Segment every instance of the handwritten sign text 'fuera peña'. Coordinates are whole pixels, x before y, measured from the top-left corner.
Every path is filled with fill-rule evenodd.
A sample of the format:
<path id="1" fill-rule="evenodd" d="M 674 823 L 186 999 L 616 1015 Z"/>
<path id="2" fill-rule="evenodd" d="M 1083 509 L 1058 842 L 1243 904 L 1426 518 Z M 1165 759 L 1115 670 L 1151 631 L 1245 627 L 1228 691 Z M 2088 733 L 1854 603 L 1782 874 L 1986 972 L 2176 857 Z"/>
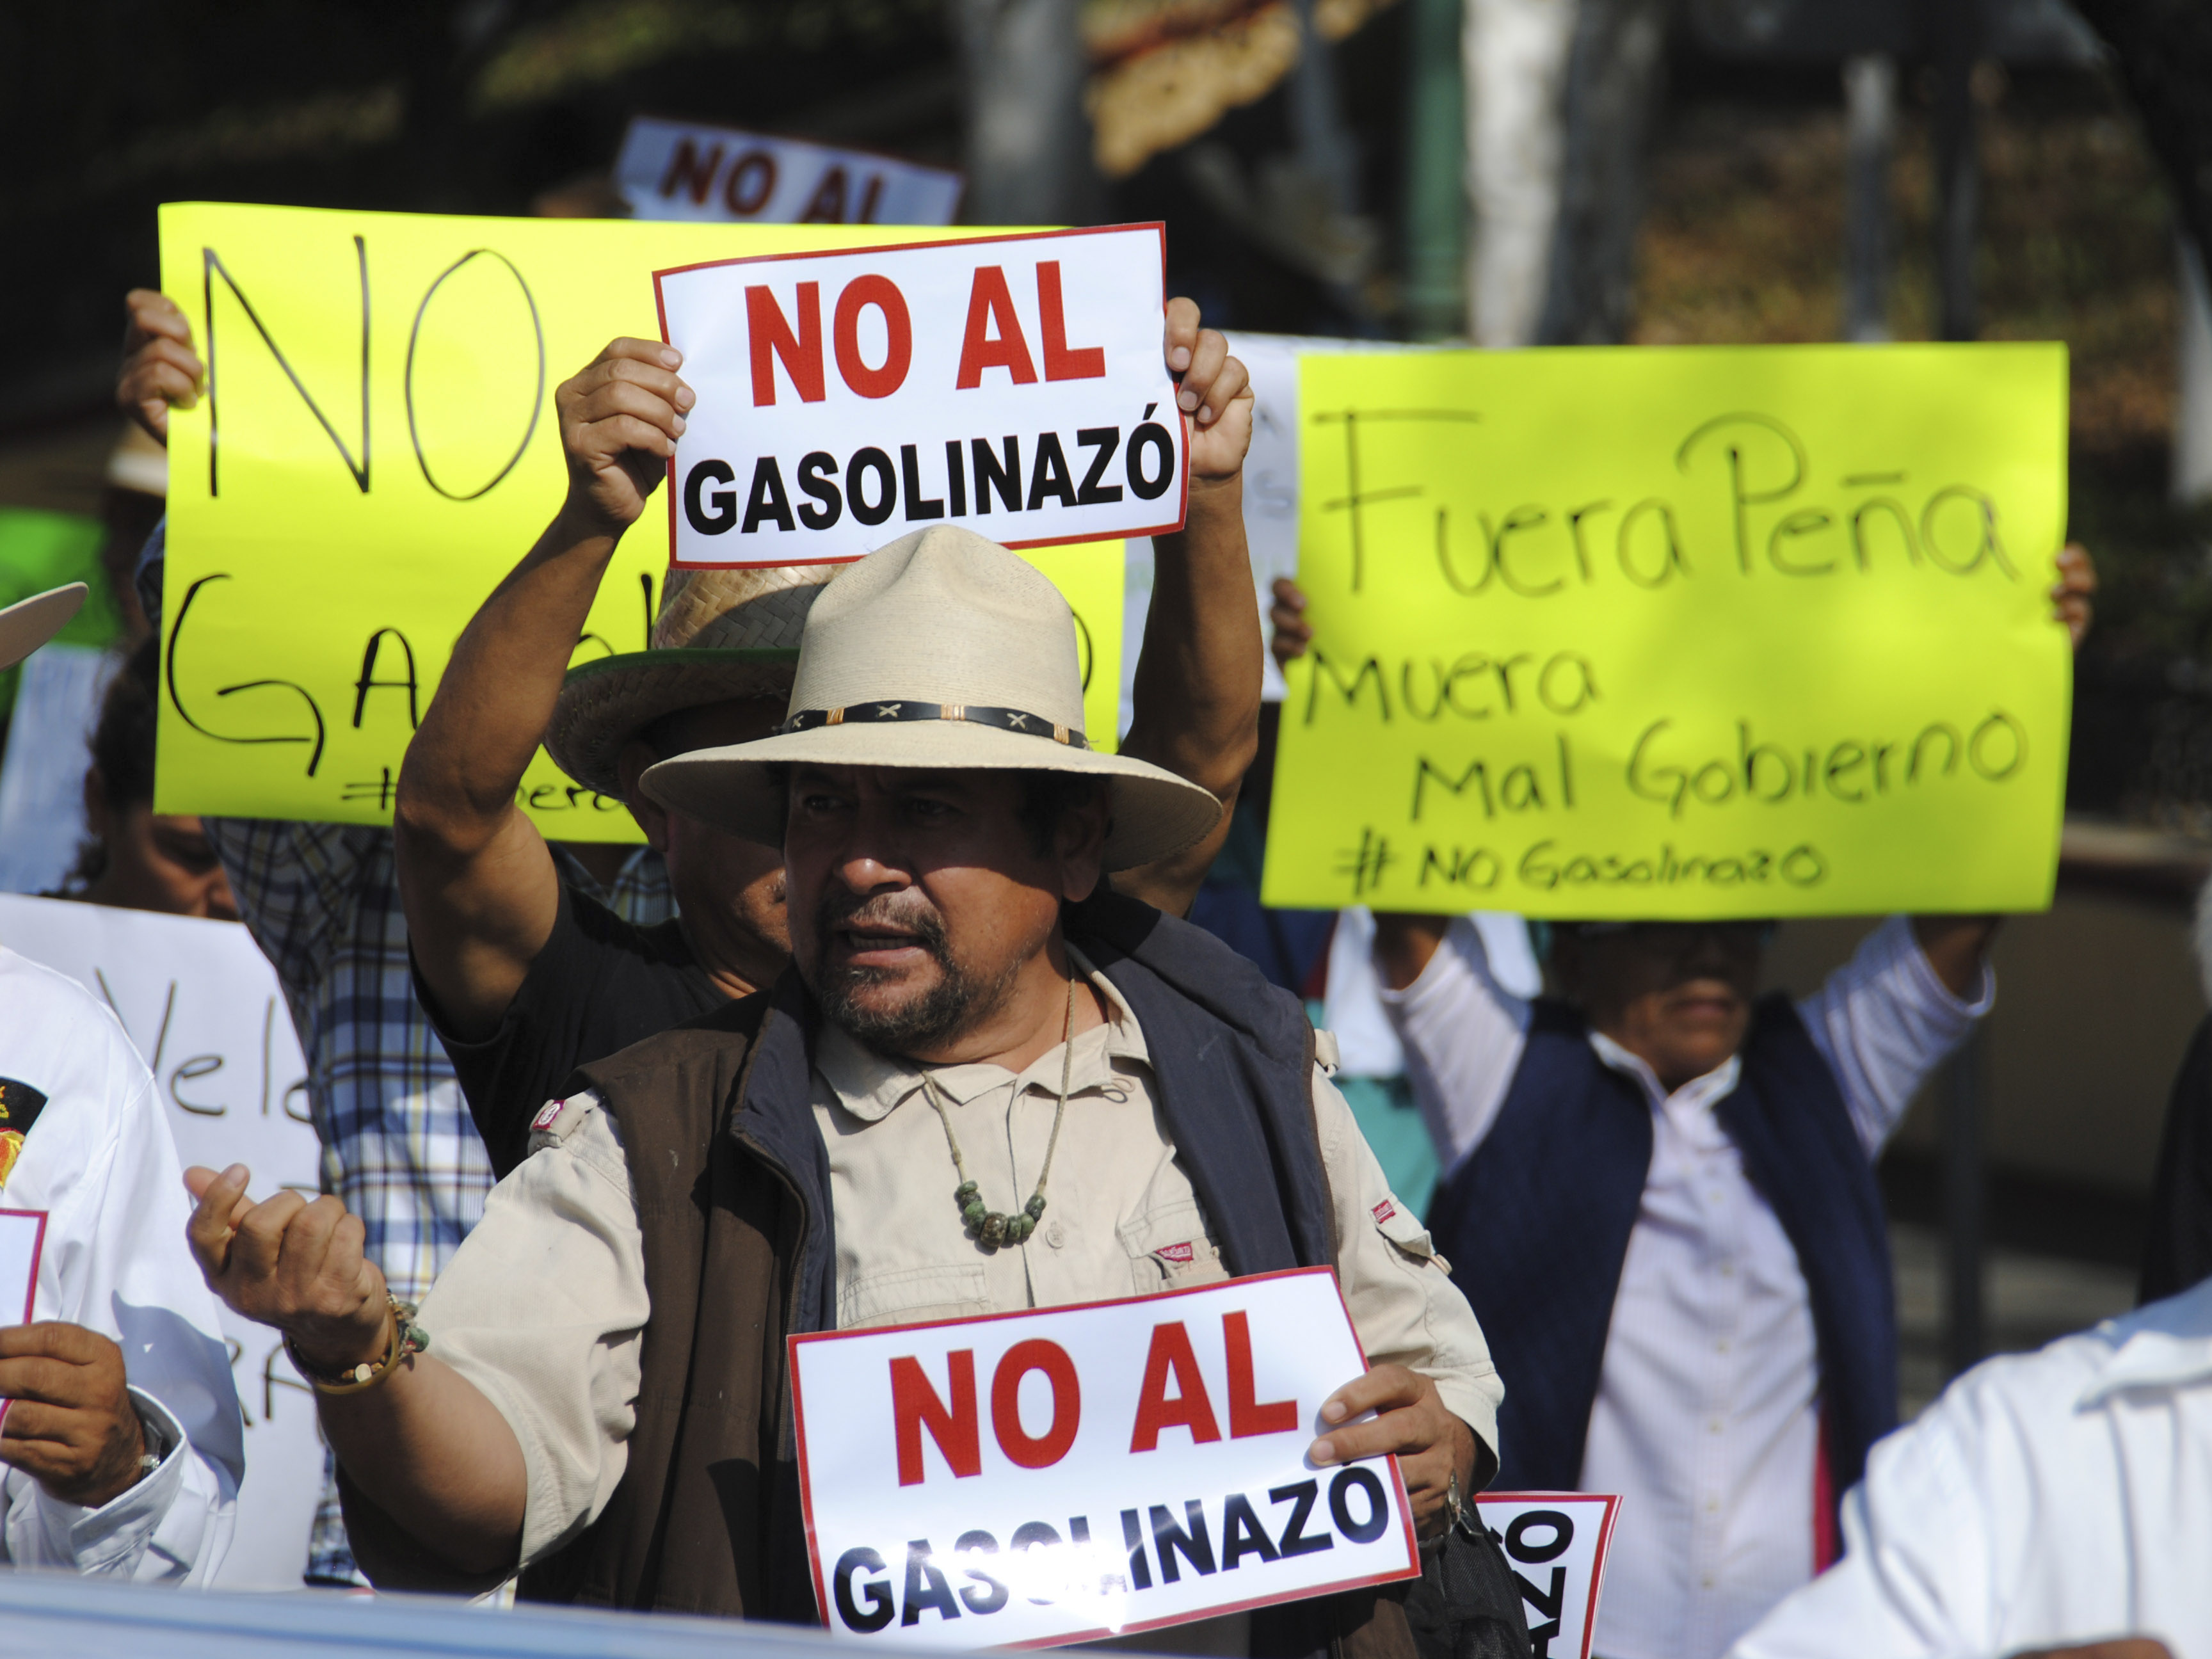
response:
<path id="1" fill-rule="evenodd" d="M 834 1637 L 951 1649 L 1047 1644 L 1139 1632 L 1323 1592 L 1407 1577 L 1419 1571 L 1410 1510 L 1393 1459 L 1318 1468 L 1304 1462 L 1324 1399 L 1366 1368 L 1332 1272 L 1316 1267 L 1117 1302 L 791 1339 L 802 1485 L 817 1597 Z"/>
<path id="2" fill-rule="evenodd" d="M 161 811 L 387 823 L 401 757 L 468 617 L 546 527 L 568 487 L 552 400 L 556 388 L 617 336 L 657 337 L 652 272 L 687 262 L 926 237 L 915 228 L 465 218 L 190 203 L 161 209 L 163 289 L 185 309 L 210 378 L 205 398 L 173 414 L 157 802 Z M 1112 733 L 1118 699 L 1122 571 L 1118 543 L 1027 550 L 1071 602 L 1084 647 L 1088 730 Z M 645 648 L 670 556 L 665 520 L 655 506 L 617 550 L 573 661 Z M 549 836 L 633 842 L 639 834 L 620 802 L 578 787 L 541 754 L 525 776 L 518 799 Z"/>
<path id="3" fill-rule="evenodd" d="M 1163 532 L 1182 526 L 1187 483 L 1184 431 L 1162 350 L 1164 228 L 1147 225 L 1013 236 L 836 254 L 787 255 L 725 262 L 656 273 L 665 337 L 684 353 L 684 374 L 700 395 L 671 465 L 671 541 L 679 566 L 785 564 L 853 557 L 931 521 L 961 522 L 1012 547 Z"/>
<path id="4" fill-rule="evenodd" d="M 1573 349 L 1308 358 L 1302 362 L 1302 585 L 1311 599 L 1314 649 L 1290 670 L 1264 883 L 1268 903 L 1437 911 L 1504 908 L 1551 918 L 1679 918 L 2041 908 L 2055 875 L 2068 732 L 2070 657 L 2047 598 L 2065 520 L 2066 356 L 2058 345 Z"/>

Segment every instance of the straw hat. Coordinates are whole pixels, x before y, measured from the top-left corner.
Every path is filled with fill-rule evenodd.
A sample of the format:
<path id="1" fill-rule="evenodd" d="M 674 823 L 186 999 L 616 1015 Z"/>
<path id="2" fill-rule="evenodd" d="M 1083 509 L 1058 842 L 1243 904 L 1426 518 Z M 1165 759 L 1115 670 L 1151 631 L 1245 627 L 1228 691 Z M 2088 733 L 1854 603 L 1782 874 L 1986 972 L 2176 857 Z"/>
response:
<path id="1" fill-rule="evenodd" d="M 629 738 L 656 720 L 679 710 L 733 699 L 763 698 L 782 702 L 789 696 L 804 621 L 815 598 L 842 566 L 808 566 L 668 571 L 649 650 L 604 658 L 573 669 L 566 676 L 544 744 L 555 763 L 578 782 L 612 796 L 620 791 L 619 754 Z"/>
<path id="2" fill-rule="evenodd" d="M 1083 729 L 1082 690 L 1073 613 L 1053 584 L 1019 556 L 964 528 L 940 526 L 910 534 L 847 567 L 807 617 L 787 720 L 767 738 L 676 756 L 647 769 L 642 785 L 655 800 L 769 845 L 782 844 L 786 793 L 773 767 L 797 763 L 913 769 L 1054 770 L 1103 777 L 1112 787 L 1112 823 L 1103 852 L 1109 871 L 1143 864 L 1183 848 L 1214 826 L 1223 809 L 1212 793 L 1156 766 L 1089 748 Z"/>
<path id="3" fill-rule="evenodd" d="M 33 596 L 0 610 L 0 672 L 15 666 L 52 638 L 76 616 L 89 592 L 84 582 L 72 582 Z"/>

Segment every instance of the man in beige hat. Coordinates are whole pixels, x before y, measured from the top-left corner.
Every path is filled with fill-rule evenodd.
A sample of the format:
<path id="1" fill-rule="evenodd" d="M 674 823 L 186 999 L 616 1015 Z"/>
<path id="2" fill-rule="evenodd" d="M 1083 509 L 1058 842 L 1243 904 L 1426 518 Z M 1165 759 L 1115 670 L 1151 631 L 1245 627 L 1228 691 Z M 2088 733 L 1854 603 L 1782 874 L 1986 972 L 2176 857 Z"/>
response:
<path id="1" fill-rule="evenodd" d="M 773 982 L 787 959 L 781 860 L 770 836 L 750 840 L 658 804 L 638 784 L 645 768 L 689 750 L 761 736 L 783 718 L 807 609 L 839 566 L 669 573 L 650 649 L 567 669 L 614 550 L 660 480 L 693 398 L 670 346 L 617 340 L 556 394 L 570 489 L 546 533 L 479 611 L 463 635 L 406 757 L 395 807 L 396 846 L 420 1001 L 437 1026 L 496 1171 L 503 1175 L 525 1155 L 532 1117 L 576 1067 Z M 1167 305 L 1162 343 L 1191 439 L 1188 528 L 1156 542 L 1157 579 L 1125 752 L 1158 763 L 1231 804 L 1256 745 L 1261 658 L 1240 498 L 1252 407 L 1243 369 L 1188 299 Z M 517 804 L 518 787 L 541 738 L 557 763 L 608 803 L 625 802 L 667 864 L 679 915 L 657 927 L 631 926 L 561 879 L 538 830 Z M 1220 842 L 1218 830 L 1117 878 L 1117 886 L 1176 915 L 1186 911 Z"/>
<path id="2" fill-rule="evenodd" d="M 763 842 L 782 833 L 794 965 L 773 987 L 580 1071 L 422 1309 L 397 1312 L 338 1218 L 288 1194 L 254 1206 L 241 1172 L 196 1171 L 192 1245 L 219 1294 L 289 1334 L 344 1471 L 355 1547 L 379 1583 L 450 1589 L 495 1584 L 518 1567 L 530 1597 L 811 1620 L 784 1360 L 786 1334 L 1085 1303 L 1316 1264 L 1334 1266 L 1371 1366 L 1322 1407 L 1333 1429 L 1308 1449 L 1321 1465 L 1395 1451 L 1423 1528 L 1432 1532 L 1492 1471 L 1498 1382 L 1476 1322 L 1419 1224 L 1394 1198 L 1333 1084 L 1297 1001 L 1210 934 L 1112 890 L 1103 878 L 1191 846 L 1222 816 L 1213 793 L 1147 763 L 1089 745 L 1070 611 L 1051 584 L 1016 556 L 960 528 L 915 532 L 848 568 L 809 613 L 788 715 L 769 736 L 659 762 L 641 781 L 660 805 Z M 1367 1652 L 1412 1652 L 1402 1612 L 1370 1590 L 1147 1638 L 1147 1645 L 1196 1651 L 1309 1655 L 1357 1632 Z"/>

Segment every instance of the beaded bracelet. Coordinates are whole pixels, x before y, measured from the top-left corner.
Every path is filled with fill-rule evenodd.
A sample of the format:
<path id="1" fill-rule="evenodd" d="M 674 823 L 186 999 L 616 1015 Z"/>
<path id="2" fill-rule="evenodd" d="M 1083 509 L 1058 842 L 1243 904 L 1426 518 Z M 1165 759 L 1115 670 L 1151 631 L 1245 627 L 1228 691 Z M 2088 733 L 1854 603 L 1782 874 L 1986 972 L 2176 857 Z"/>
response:
<path id="1" fill-rule="evenodd" d="M 305 1362 L 288 1334 L 283 1345 L 295 1367 L 319 1395 L 339 1395 L 362 1392 L 381 1384 L 404 1359 L 428 1350 L 429 1336 L 415 1321 L 417 1307 L 387 1292 L 387 1304 L 392 1322 L 392 1336 L 382 1356 L 374 1362 L 361 1362 L 333 1378 L 319 1373 Z"/>

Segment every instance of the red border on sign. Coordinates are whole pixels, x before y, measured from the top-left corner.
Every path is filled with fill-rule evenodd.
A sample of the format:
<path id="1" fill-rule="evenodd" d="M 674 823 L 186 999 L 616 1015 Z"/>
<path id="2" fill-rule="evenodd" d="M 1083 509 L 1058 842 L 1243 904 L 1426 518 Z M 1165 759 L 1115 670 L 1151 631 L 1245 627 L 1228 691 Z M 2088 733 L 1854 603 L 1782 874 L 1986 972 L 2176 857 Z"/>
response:
<path id="1" fill-rule="evenodd" d="M 1594 1638 L 1595 1609 L 1599 1603 L 1602 1579 L 1609 1552 L 1609 1542 L 1621 1501 L 1619 1495 L 1540 1491 L 1489 1492 L 1478 1494 L 1474 1501 L 1478 1511 L 1484 1504 L 1562 1500 L 1583 1506 L 1595 1502 L 1603 1505 L 1595 1568 L 1593 1571 L 1588 1604 L 1584 1611 L 1583 1639 L 1577 1659 L 1589 1659 Z"/>
<path id="2" fill-rule="evenodd" d="M 663 344 L 671 344 L 661 283 L 664 277 L 696 270 L 734 265 L 975 246 L 1150 230 L 1158 237 L 1164 306 L 1165 301 L 1164 222 L 1139 222 L 976 237 L 948 237 L 907 243 L 736 257 L 657 270 L 653 273 L 656 310 Z M 1187 523 L 1190 438 L 1186 417 L 1177 404 L 1175 427 L 1179 453 L 1180 490 L 1175 520 L 1154 527 L 1073 536 L 1058 536 L 999 543 L 1011 551 L 1176 533 Z M 866 555 L 811 558 L 767 558 L 715 562 L 679 562 L 676 559 L 678 494 L 673 456 L 666 462 L 669 568 L 691 570 L 755 568 L 849 563 Z"/>
<path id="3" fill-rule="evenodd" d="M 800 1477 L 803 1517 L 816 1605 L 824 1629 L 830 1629 L 828 1595 L 813 1513 L 799 1351 L 803 1345 L 957 1326 L 975 1326 L 1009 1320 L 1139 1304 L 1152 1304 L 1273 1279 L 1326 1275 L 1335 1291 L 1355 1352 L 1364 1353 L 1334 1267 L 1312 1267 L 1247 1275 L 1214 1283 L 1167 1290 L 1151 1295 L 1111 1298 L 847 1331 L 817 1332 L 787 1336 L 787 1341 Z M 993 1644 L 1003 1650 L 1026 1650 L 1127 1635 L 1340 1591 L 1407 1580 L 1419 1576 L 1419 1543 L 1413 1530 L 1410 1503 L 1395 1455 L 1383 1457 L 1396 1498 L 1408 1565 L 1406 1569 L 1338 1581 L 1188 1613 L 1057 1636 L 1039 1641 Z"/>
<path id="4" fill-rule="evenodd" d="M 37 1233 L 34 1238 L 28 1285 L 21 1323 L 27 1325 L 32 1322 L 37 1291 L 39 1269 L 42 1261 L 44 1235 L 47 1226 L 49 1212 L 0 1208 L 0 1217 L 33 1217 L 37 1222 Z M 4 1422 L 7 1407 L 13 1401 L 0 1398 L 0 1422 Z"/>

